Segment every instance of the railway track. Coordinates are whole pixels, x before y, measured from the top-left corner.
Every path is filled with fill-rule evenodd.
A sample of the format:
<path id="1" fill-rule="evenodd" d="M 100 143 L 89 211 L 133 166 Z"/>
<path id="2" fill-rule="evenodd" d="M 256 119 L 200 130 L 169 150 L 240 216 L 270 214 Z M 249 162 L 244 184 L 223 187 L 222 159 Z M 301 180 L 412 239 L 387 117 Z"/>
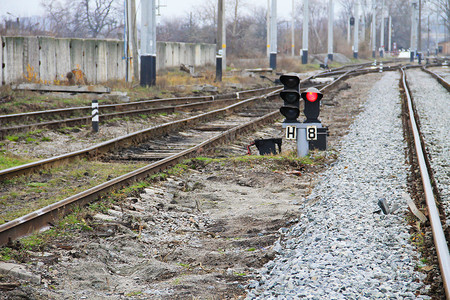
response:
<path id="1" fill-rule="evenodd" d="M 101 122 L 119 118 L 134 116 L 139 116 L 153 114 L 170 113 L 211 109 L 226 106 L 256 94 L 275 90 L 279 87 L 266 88 L 244 91 L 228 94 L 212 96 L 194 97 L 174 98 L 151 100 L 144 100 L 136 102 L 104 105 L 99 105 L 100 117 Z M 12 133 L 41 128 L 60 128 L 64 126 L 73 126 L 90 124 L 92 107 L 76 107 L 69 108 L 5 115 L 0 116 L 0 139 Z M 42 122 L 35 122 L 38 120 L 50 120 Z"/>
<path id="2" fill-rule="evenodd" d="M 80 204 L 87 203 L 97 198 L 108 190 L 122 186 L 126 183 L 120 181 L 125 181 L 130 179 L 134 180 L 146 177 L 154 172 L 157 172 L 178 161 L 184 157 L 195 155 L 200 151 L 205 151 L 210 147 L 231 139 L 240 131 L 245 131 L 252 127 L 257 126 L 251 122 L 245 125 L 236 125 L 237 117 L 226 120 L 226 118 L 207 125 L 195 125 L 186 130 L 181 131 L 180 133 L 170 134 L 165 133 L 165 141 L 157 140 L 147 140 L 147 143 L 141 144 L 137 149 L 133 149 L 127 153 L 122 153 L 116 152 L 111 155 L 110 150 L 103 152 L 102 159 L 121 161 L 126 160 L 149 161 L 158 160 L 145 167 L 110 181 L 106 183 L 74 196 L 70 197 L 59 203 L 47 207 L 22 218 L 0 226 L 0 230 L 3 230 L 8 233 L 4 235 L 0 232 L 0 237 L 5 236 L 12 236 L 16 234 L 19 236 L 26 232 L 37 229 L 41 226 L 46 226 L 50 220 L 59 215 L 66 209 L 65 205 L 72 205 L 76 200 Z M 259 122 L 263 123 L 279 116 L 277 111 L 261 116 L 259 111 L 254 111 L 254 113 L 247 113 L 244 118 L 248 119 L 248 115 L 252 115 Z M 180 143 L 173 142 L 174 138 L 180 141 L 187 136 L 193 137 L 199 132 L 207 133 L 203 138 L 195 136 L 195 141 L 191 141 L 191 145 L 197 144 L 189 149 L 183 149 L 183 145 L 190 143 L 185 140 Z M 177 154 L 159 147 L 158 143 L 166 145 L 170 143 L 173 150 L 177 150 Z M 266 96 L 268 100 L 276 98 L 278 90 Z M 339 74 L 341 79 L 347 78 L 351 76 L 349 72 Z M 27 219 L 38 219 L 41 221 L 33 221 L 36 225 L 29 226 Z M 335 82 L 323 88 L 325 90 L 331 90 L 337 82 Z M 378 72 L 378 70 L 367 70 L 363 72 Z M 207 139 L 199 145 L 198 140 Z M 275 103 L 269 101 L 268 108 Z M 7 240 L 0 238 L 0 244 Z M 225 131 L 217 135 L 217 130 Z M 272 109 L 279 106 L 279 104 L 275 104 Z M 14 226 L 19 224 L 19 228 Z M 5 229 L 7 224 L 9 228 Z"/>
<path id="3" fill-rule="evenodd" d="M 449 195 L 444 186 L 448 186 L 449 179 L 448 172 L 448 144 L 442 136 L 445 136 L 446 119 L 448 124 L 448 115 L 445 110 L 449 98 L 448 93 L 449 84 L 438 75 L 422 67 L 422 70 L 437 80 L 441 86 L 448 91 L 439 91 L 439 87 L 428 87 L 431 83 L 427 83 L 428 90 L 424 89 L 424 84 L 419 85 L 416 79 L 414 83 L 414 92 L 411 90 L 406 71 L 402 69 L 402 86 L 405 92 L 410 125 L 410 135 L 413 136 L 415 157 L 421 178 L 424 198 L 425 199 L 431 226 L 445 292 L 448 298 L 450 298 L 450 257 L 447 238 L 450 236 L 450 230 L 447 225 L 450 217 L 450 202 Z M 423 109 L 430 106 L 431 101 L 436 108 L 430 110 Z M 441 113 L 437 116 L 433 116 L 436 109 Z M 438 150 L 433 146 L 438 145 Z M 443 120 L 439 123 L 439 118 Z M 440 187 L 436 185 L 440 183 Z"/>
<path id="4" fill-rule="evenodd" d="M 277 99 L 280 89 L 276 87 L 274 91 L 259 97 L 253 97 L 239 102 L 230 106 L 188 118 L 156 126 L 99 144 L 89 148 L 11 168 L 0 171 L 0 179 L 5 180 L 21 175 L 29 174 L 73 161 L 75 158 L 84 157 L 89 159 L 103 157 L 106 161 L 129 160 L 151 161 L 156 160 L 156 162 L 135 172 L 132 172 L 75 196 L 68 198 L 57 203 L 0 226 L 0 244 L 5 244 L 9 239 L 18 237 L 33 231 L 43 226 L 66 210 L 65 206 L 82 205 L 98 198 L 100 194 L 123 185 L 130 180 L 137 180 L 162 170 L 184 158 L 195 153 L 200 149 L 206 149 L 217 143 L 222 143 L 242 131 L 252 129 L 279 116 L 278 108 L 279 104 L 274 104 L 273 99 Z M 148 152 L 143 155 L 125 153 L 117 155 L 108 153 L 117 153 L 119 149 L 128 148 L 140 144 L 144 141 L 169 134 L 187 126 L 196 129 L 197 133 L 188 135 L 197 135 L 200 131 L 204 137 L 196 137 L 196 141 L 181 141 L 181 145 L 172 145 L 172 149 L 157 150 L 152 153 L 148 150 L 156 147 L 148 144 L 141 147 L 138 152 Z M 248 110 L 240 120 L 226 120 L 220 124 L 210 124 L 199 128 L 198 124 L 205 121 L 223 116 L 257 103 L 262 97 L 269 105 L 269 113 L 261 117 L 261 108 L 255 112 Z M 348 77 L 355 70 L 353 68 L 341 75 L 333 82 L 323 87 L 322 91 L 326 92 L 334 87 L 336 83 Z M 243 125 L 238 125 L 250 117 L 256 118 L 255 121 L 250 121 Z M 304 90 L 309 86 L 307 77 L 302 86 Z M 217 127 L 224 133 L 216 134 Z M 186 144 L 194 146 L 184 150 Z M 161 144 L 160 139 L 152 142 Z M 198 139 L 207 141 L 199 143 Z"/>

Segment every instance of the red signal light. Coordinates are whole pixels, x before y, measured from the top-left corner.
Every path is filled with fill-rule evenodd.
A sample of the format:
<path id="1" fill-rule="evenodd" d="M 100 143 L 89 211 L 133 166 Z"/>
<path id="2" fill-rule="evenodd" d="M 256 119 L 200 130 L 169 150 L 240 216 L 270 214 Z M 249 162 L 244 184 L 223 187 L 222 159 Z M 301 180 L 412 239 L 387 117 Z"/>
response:
<path id="1" fill-rule="evenodd" d="M 313 92 L 307 92 L 306 95 L 306 99 L 311 102 L 315 102 L 318 98 L 318 94 Z"/>

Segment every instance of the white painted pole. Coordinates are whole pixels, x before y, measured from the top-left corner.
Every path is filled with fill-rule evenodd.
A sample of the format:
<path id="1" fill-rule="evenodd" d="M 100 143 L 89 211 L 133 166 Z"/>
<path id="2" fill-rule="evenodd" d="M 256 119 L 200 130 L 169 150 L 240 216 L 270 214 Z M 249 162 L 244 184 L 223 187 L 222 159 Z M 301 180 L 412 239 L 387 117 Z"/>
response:
<path id="1" fill-rule="evenodd" d="M 302 47 L 302 64 L 307 64 L 308 62 L 308 41 L 309 21 L 309 0 L 304 0 L 303 15 L 303 26 Z"/>
<path id="2" fill-rule="evenodd" d="M 359 12 L 359 1 L 356 1 L 355 6 L 355 11 L 354 34 L 354 39 L 353 52 L 353 56 L 354 58 L 358 58 L 358 54 L 359 48 L 358 50 L 359 44 L 359 17 L 360 19 Z"/>
<path id="3" fill-rule="evenodd" d="M 328 9 L 328 59 L 332 61 L 333 59 L 333 31 L 334 15 L 334 11 L 333 0 L 329 0 Z"/>
<path id="4" fill-rule="evenodd" d="M 292 17 L 291 34 L 291 56 L 295 56 L 295 0 L 292 0 Z"/>

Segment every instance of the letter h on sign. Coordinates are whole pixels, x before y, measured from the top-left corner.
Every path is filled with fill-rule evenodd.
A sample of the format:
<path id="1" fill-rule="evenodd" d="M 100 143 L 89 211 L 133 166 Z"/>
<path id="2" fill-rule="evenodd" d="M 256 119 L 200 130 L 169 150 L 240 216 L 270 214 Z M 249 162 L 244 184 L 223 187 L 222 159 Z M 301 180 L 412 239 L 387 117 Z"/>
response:
<path id="1" fill-rule="evenodd" d="M 296 138 L 297 130 L 296 126 L 286 126 L 286 139 L 295 140 Z"/>

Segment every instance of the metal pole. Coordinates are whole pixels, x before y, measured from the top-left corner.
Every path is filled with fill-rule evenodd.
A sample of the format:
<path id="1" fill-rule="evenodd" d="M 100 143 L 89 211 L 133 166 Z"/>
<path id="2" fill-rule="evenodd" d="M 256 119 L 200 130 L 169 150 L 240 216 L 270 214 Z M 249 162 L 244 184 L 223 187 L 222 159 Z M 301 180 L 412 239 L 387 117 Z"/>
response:
<path id="1" fill-rule="evenodd" d="M 427 56 L 430 56 L 430 18 L 429 20 L 430 15 L 428 15 L 427 20 Z"/>
<path id="2" fill-rule="evenodd" d="M 267 0 L 267 12 L 266 17 L 267 35 L 266 39 L 267 43 L 267 57 L 270 57 L 271 47 L 270 45 L 271 41 L 271 35 L 270 31 L 271 23 L 270 18 L 271 20 L 270 5 L 270 1 L 272 0 Z"/>
<path id="3" fill-rule="evenodd" d="M 372 0 L 372 25 L 371 29 L 372 47 L 372 57 L 375 58 L 376 56 L 376 5 L 375 1 L 377 0 Z"/>
<path id="4" fill-rule="evenodd" d="M 137 38 L 138 37 L 137 32 L 137 21 L 136 6 L 136 2 L 135 0 L 131 0 L 131 29 L 130 40 L 132 47 L 132 55 L 133 75 L 135 80 L 139 80 L 139 58 Z"/>
<path id="5" fill-rule="evenodd" d="M 309 0 L 304 0 L 303 15 L 303 27 L 302 48 L 302 64 L 307 64 L 308 62 L 308 41 L 309 21 Z"/>
<path id="6" fill-rule="evenodd" d="M 413 1 L 412 3 L 411 10 L 412 8 L 411 15 L 411 30 L 410 55 L 410 61 L 413 62 L 414 60 L 417 49 L 417 28 L 416 17 L 417 5 L 417 1 Z"/>
<path id="7" fill-rule="evenodd" d="M 391 52 L 392 50 L 392 18 L 389 14 L 389 20 L 388 27 L 389 25 L 388 32 L 388 51 Z"/>
<path id="8" fill-rule="evenodd" d="M 155 0 L 142 0 L 141 3 L 142 8 L 141 13 L 141 63 L 140 86 L 152 86 L 156 84 L 156 13 Z"/>
<path id="9" fill-rule="evenodd" d="M 351 42 L 351 31 L 350 18 L 348 18 L 347 27 L 347 43 L 350 44 Z"/>
<path id="10" fill-rule="evenodd" d="M 227 59 L 226 50 L 226 22 L 225 13 L 226 15 L 225 8 L 225 0 L 223 0 L 222 3 L 223 18 L 222 23 L 223 23 L 222 26 L 222 72 L 226 71 L 226 63 Z"/>
<path id="11" fill-rule="evenodd" d="M 333 28 L 334 18 L 333 20 L 334 15 L 334 11 L 333 0 L 329 0 L 328 13 L 328 58 L 331 62 L 333 59 Z"/>
<path id="12" fill-rule="evenodd" d="M 355 13 L 354 32 L 354 37 L 353 56 L 354 58 L 358 58 L 358 54 L 359 38 L 359 17 L 360 19 L 359 12 L 359 1 L 356 1 L 355 6 Z"/>
<path id="13" fill-rule="evenodd" d="M 98 132 L 99 130 L 99 117 L 98 104 L 98 100 L 92 100 L 92 127 L 94 132 Z"/>
<path id="14" fill-rule="evenodd" d="M 380 57 L 383 58 L 384 56 L 384 20 L 385 20 L 384 15 L 384 0 L 382 2 L 381 17 L 381 21 L 380 38 Z"/>
<path id="15" fill-rule="evenodd" d="M 365 5 L 362 5 L 361 8 L 362 13 L 361 16 L 361 35 L 360 42 L 364 42 L 365 40 L 366 33 L 366 29 L 365 16 L 366 16 Z"/>
<path id="16" fill-rule="evenodd" d="M 422 52 L 422 0 L 419 0 L 419 23 L 417 31 L 417 50 L 418 52 Z"/>
<path id="17" fill-rule="evenodd" d="M 272 68 L 272 70 L 276 70 L 276 66 L 277 46 L 277 0 L 272 0 L 271 5 L 271 34 L 271 38 L 270 49 L 271 47 L 270 56 L 270 68 Z"/>
<path id="18" fill-rule="evenodd" d="M 222 81 L 222 72 L 223 56 L 222 58 L 223 53 L 222 44 L 223 46 L 222 37 L 222 33 L 223 33 L 222 29 L 224 25 L 223 20 L 224 20 L 223 1 L 224 0 L 218 0 L 218 14 L 217 31 L 216 52 L 216 81 Z"/>
<path id="19" fill-rule="evenodd" d="M 295 56 L 295 0 L 292 0 L 292 18 L 291 35 L 291 42 L 292 40 L 291 49 L 291 55 L 294 56 Z"/>

